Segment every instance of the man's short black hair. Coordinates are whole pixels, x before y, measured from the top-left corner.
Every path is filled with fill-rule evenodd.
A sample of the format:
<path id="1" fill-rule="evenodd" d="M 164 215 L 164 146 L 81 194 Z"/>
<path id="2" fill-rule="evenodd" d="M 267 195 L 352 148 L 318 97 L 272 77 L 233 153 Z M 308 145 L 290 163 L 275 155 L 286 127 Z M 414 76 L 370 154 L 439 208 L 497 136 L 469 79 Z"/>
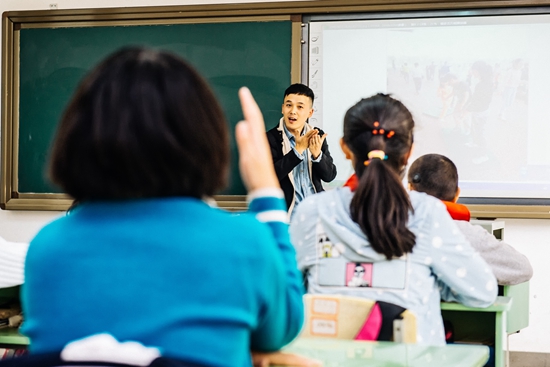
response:
<path id="1" fill-rule="evenodd" d="M 143 48 L 131 47 L 115 52 L 91 71 L 79 85 L 60 122 L 54 142 L 49 165 L 51 179 L 77 201 L 114 200 L 174 196 L 189 196 L 199 198 L 210 196 L 224 188 L 228 174 L 230 150 L 228 128 L 223 112 L 208 84 L 186 61 L 171 53 Z"/>
<path id="2" fill-rule="evenodd" d="M 283 100 L 289 95 L 291 94 L 302 95 L 308 97 L 311 101 L 311 102 L 313 106 L 314 96 L 314 92 L 307 86 L 303 84 L 297 83 L 290 86 L 285 90 Z"/>
<path id="3" fill-rule="evenodd" d="M 456 195 L 458 187 L 458 173 L 455 164 L 448 158 L 439 154 L 426 154 L 414 161 L 408 172 L 408 182 L 415 191 L 423 192 L 442 200 L 449 201 L 453 201 Z"/>

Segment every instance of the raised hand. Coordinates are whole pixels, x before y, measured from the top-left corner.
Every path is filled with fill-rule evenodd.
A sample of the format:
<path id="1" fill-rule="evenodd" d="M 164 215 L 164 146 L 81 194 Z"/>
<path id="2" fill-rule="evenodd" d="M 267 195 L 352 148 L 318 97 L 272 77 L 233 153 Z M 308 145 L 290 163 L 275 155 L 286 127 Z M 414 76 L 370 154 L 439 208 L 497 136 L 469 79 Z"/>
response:
<path id="1" fill-rule="evenodd" d="M 320 137 L 318 133 L 314 135 L 309 139 L 309 148 L 313 159 L 317 159 L 321 153 L 321 151 L 322 145 L 327 135 L 326 133 Z M 319 131 L 315 129 L 314 129 L 314 131 Z"/>
<path id="2" fill-rule="evenodd" d="M 239 96 L 243 112 L 244 120 L 240 121 L 236 126 L 236 139 L 239 152 L 239 166 L 243 182 L 249 192 L 254 190 L 266 188 L 280 188 L 279 183 L 276 176 L 268 143 L 265 131 L 265 127 L 262 114 L 251 93 L 248 88 L 244 87 L 239 90 Z"/>

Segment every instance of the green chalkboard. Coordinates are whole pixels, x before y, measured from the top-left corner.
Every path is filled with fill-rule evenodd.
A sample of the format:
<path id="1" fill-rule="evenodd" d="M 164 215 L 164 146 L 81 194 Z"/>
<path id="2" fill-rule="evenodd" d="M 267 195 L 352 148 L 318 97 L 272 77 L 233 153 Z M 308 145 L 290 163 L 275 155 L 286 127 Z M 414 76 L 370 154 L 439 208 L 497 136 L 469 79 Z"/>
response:
<path id="1" fill-rule="evenodd" d="M 233 138 L 235 124 L 242 118 L 237 92 L 240 86 L 249 86 L 264 114 L 266 125 L 273 126 L 280 117 L 281 95 L 291 80 L 291 21 L 252 22 L 91 27 L 71 28 L 34 28 L 20 30 L 20 89 L 19 114 L 18 189 L 19 193 L 60 193 L 59 189 L 52 185 L 46 178 L 46 166 L 51 142 L 61 115 L 78 83 L 91 68 L 108 55 L 121 47 L 131 45 L 142 45 L 171 51 L 180 55 L 196 67 L 210 83 L 224 109 Z M 246 193 L 239 176 L 236 146 L 232 137 L 232 166 L 229 188 L 220 194 L 233 195 L 242 195 Z"/>

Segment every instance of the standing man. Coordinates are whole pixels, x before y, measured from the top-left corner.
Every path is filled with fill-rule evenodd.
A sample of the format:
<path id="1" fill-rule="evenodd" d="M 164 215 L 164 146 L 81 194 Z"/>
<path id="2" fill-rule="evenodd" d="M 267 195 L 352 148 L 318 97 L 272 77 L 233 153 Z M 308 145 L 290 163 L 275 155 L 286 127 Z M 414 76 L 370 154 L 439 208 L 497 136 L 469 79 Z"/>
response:
<path id="1" fill-rule="evenodd" d="M 322 130 L 313 127 L 307 123 L 308 118 L 312 116 L 313 110 L 314 92 L 304 84 L 294 84 L 285 90 L 282 108 L 282 117 L 278 125 L 267 132 L 268 139 L 275 168 L 278 179 L 285 196 L 288 211 L 291 215 L 296 205 L 306 197 L 318 192 L 324 191 L 321 181 L 330 182 L 335 178 L 337 172 L 325 140 L 326 135 Z"/>

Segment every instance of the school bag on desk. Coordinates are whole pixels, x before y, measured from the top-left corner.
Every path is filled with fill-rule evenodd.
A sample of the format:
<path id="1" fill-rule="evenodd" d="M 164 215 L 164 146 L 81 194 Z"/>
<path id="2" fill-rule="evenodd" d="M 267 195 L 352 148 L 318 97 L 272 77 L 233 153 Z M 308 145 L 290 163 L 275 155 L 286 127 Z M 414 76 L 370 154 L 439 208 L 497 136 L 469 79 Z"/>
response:
<path id="1" fill-rule="evenodd" d="M 416 317 L 411 312 L 400 306 L 390 303 L 340 295 L 313 294 L 306 294 L 304 299 L 306 318 L 301 337 L 318 337 L 344 339 L 352 340 L 391 341 L 406 343 L 416 343 Z"/>

